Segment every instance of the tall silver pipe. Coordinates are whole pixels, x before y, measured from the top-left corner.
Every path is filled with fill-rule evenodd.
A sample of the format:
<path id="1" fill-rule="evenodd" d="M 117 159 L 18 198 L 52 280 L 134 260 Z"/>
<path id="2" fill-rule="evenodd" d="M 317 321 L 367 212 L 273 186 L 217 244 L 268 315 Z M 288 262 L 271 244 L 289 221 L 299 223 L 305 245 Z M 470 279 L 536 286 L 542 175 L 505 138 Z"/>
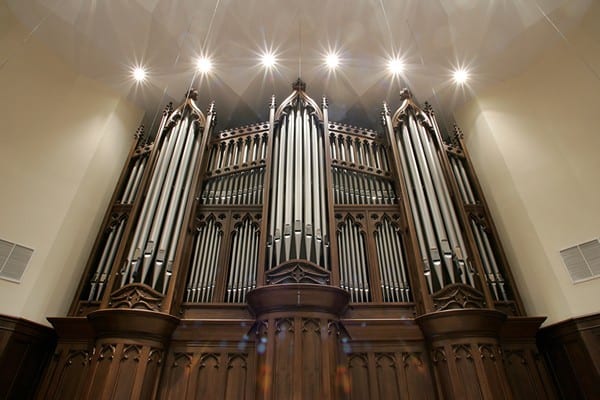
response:
<path id="1" fill-rule="evenodd" d="M 363 277 L 364 283 L 365 297 L 365 301 L 370 301 L 371 297 L 371 293 L 370 289 L 368 273 L 367 268 L 368 264 L 365 250 L 365 241 L 363 236 L 361 233 L 359 228 L 355 225 L 355 233 L 357 240 L 358 248 L 359 264 Z"/>
<path id="2" fill-rule="evenodd" d="M 160 192 L 158 203 L 155 208 L 154 214 L 152 220 L 150 231 L 148 235 L 143 235 L 144 240 L 140 241 L 140 245 L 144 247 L 143 257 L 141 261 L 142 267 L 142 272 L 139 281 L 144 282 L 150 269 L 152 258 L 155 252 L 159 233 L 167 207 L 171 189 L 174 180 L 178 169 L 178 164 L 184 144 L 188 136 L 188 120 L 184 119 L 181 123 L 182 128 L 176 139 L 175 147 L 172 153 L 172 156 L 169 162 Z"/>
<path id="3" fill-rule="evenodd" d="M 213 217 L 207 222 L 205 233 L 203 239 L 203 246 L 199 265 L 197 267 L 201 270 L 201 274 L 199 284 L 197 285 L 198 289 L 198 302 L 206 302 L 208 292 L 210 283 L 210 273 L 212 266 L 212 262 L 210 255 L 215 242 L 219 239 L 217 226 Z"/>
<path id="4" fill-rule="evenodd" d="M 381 252 L 383 257 L 382 262 L 384 272 L 385 271 L 384 275 L 386 280 L 386 284 L 388 291 L 388 296 L 390 299 L 390 301 L 397 301 L 395 294 L 394 288 L 393 277 L 391 272 L 393 267 L 392 265 L 392 260 L 390 254 L 388 235 L 385 223 L 385 218 L 379 228 Z"/>
<path id="5" fill-rule="evenodd" d="M 183 226 L 184 215 L 192 182 L 193 173 L 199 156 L 200 142 L 200 137 L 198 136 L 194 142 L 194 145 L 184 185 L 184 190 L 179 202 L 177 217 L 176 217 L 172 236 L 168 253 L 166 268 L 164 272 L 163 283 L 163 293 L 166 291 L 169 280 L 172 274 L 174 261 L 179 235 Z"/>
<path id="6" fill-rule="evenodd" d="M 101 257 L 96 267 L 96 269 L 92 277 L 91 282 L 90 291 L 88 297 L 88 301 L 93 301 L 97 299 L 96 294 L 96 290 L 100 280 L 100 276 L 108 257 L 109 252 L 115 238 L 117 228 L 115 227 L 110 230 L 109 234 L 105 242 Z"/>
<path id="7" fill-rule="evenodd" d="M 470 182 L 466 173 L 466 171 L 462 162 L 457 162 L 459 169 L 461 175 L 465 183 L 465 187 L 469 201 L 472 205 L 476 203 L 475 197 L 471 188 Z"/>
<path id="8" fill-rule="evenodd" d="M 190 169 L 194 167 L 189 161 L 194 159 L 194 154 L 193 150 L 198 150 L 198 146 L 194 146 L 194 142 L 199 142 L 194 133 L 193 125 L 188 133 L 182 156 L 175 179 L 173 190 L 168 203 L 169 207 L 162 227 L 155 260 L 156 264 L 152 273 L 152 287 L 156 289 L 156 285 L 166 261 L 170 254 L 166 254 L 171 242 L 176 242 L 176 238 L 172 237 L 172 232 L 178 228 L 177 214 L 182 215 L 185 207 L 185 198 L 182 196 L 189 191 L 189 186 L 187 177 L 191 175 Z M 163 284 L 166 284 L 167 278 L 165 274 Z"/>
<path id="9" fill-rule="evenodd" d="M 304 138 L 303 142 L 304 146 L 304 153 L 303 188 L 300 189 L 304 192 L 304 219 L 306 250 L 306 258 L 313 261 L 315 253 L 313 249 L 314 235 L 314 229 L 313 216 L 318 214 L 313 213 L 312 172 L 316 160 L 311 147 L 311 135 L 309 123 L 309 115 L 304 120 L 303 128 L 304 132 Z"/>
<path id="10" fill-rule="evenodd" d="M 432 265 L 440 287 L 444 287 L 444 282 L 442 273 L 442 269 L 440 253 L 431 221 L 432 221 L 423 189 L 424 185 L 421 181 L 417 164 L 415 158 L 412 144 L 406 124 L 402 124 L 402 141 L 404 145 L 399 145 L 399 149 L 404 149 L 407 160 L 402 164 L 407 164 L 405 170 L 409 172 L 410 177 L 405 178 L 412 187 L 416 196 L 416 202 L 412 203 L 411 208 L 416 221 L 421 222 L 414 224 L 421 226 L 424 231 L 424 241 L 419 240 L 420 243 L 425 244 L 429 247 L 428 251 L 422 251 L 423 256 L 428 255 Z M 427 261 L 425 268 L 425 274 L 432 272 Z M 404 160 L 403 153 L 404 152 L 400 151 L 402 160 Z M 409 197 L 412 195 L 409 190 Z"/>
<path id="11" fill-rule="evenodd" d="M 454 266 L 452 260 L 452 254 L 446 230 L 441 214 L 439 200 L 432 181 L 432 172 L 429 170 L 421 141 L 418 134 L 418 128 L 413 116 L 410 112 L 408 118 L 410 128 L 409 131 L 416 157 L 418 168 L 421 173 L 422 180 L 425 185 L 425 190 L 427 203 L 430 209 L 433 223 L 433 228 L 435 232 L 441 248 L 443 264 L 449 276 L 451 284 L 456 282 Z"/>
<path id="12" fill-rule="evenodd" d="M 306 154 L 303 154 L 304 124 L 306 117 L 306 110 L 302 110 L 302 114 L 300 111 L 295 111 L 296 119 L 295 127 L 294 162 L 295 167 L 293 177 L 294 196 L 293 219 L 293 223 L 292 227 L 294 233 L 295 251 L 291 258 L 300 258 L 300 250 L 303 237 L 303 228 L 302 224 L 303 220 L 303 192 L 302 171 L 305 166 L 303 165 Z"/>
<path id="13" fill-rule="evenodd" d="M 229 273 L 227 289 L 227 296 L 228 302 L 233 302 L 233 296 L 235 288 L 235 279 L 236 267 L 238 263 L 237 260 L 239 256 L 240 235 L 240 231 L 235 231 L 233 236 L 232 247 L 231 259 L 229 269 Z"/>
<path id="14" fill-rule="evenodd" d="M 495 279 L 500 289 L 502 297 L 497 299 L 506 301 L 508 299 L 505 287 L 505 282 L 497 264 L 496 259 L 489 240 L 488 235 L 484 228 L 481 225 L 479 228 L 483 241 L 484 247 L 487 252 Z"/>
<path id="15" fill-rule="evenodd" d="M 128 203 L 127 199 L 129 198 L 129 194 L 131 190 L 141 162 L 140 158 L 138 158 L 134 163 L 134 164 L 131 171 L 130 171 L 128 179 L 125 188 L 121 197 L 121 201 L 119 202 L 126 204 Z"/>
<path id="16" fill-rule="evenodd" d="M 324 250 L 325 237 L 324 236 L 327 225 L 323 223 L 322 216 L 325 212 L 325 208 L 322 208 L 321 195 L 325 188 L 322 183 L 319 173 L 324 167 L 322 159 L 318 149 L 319 147 L 318 143 L 319 139 L 318 134 L 318 130 L 313 120 L 310 125 L 311 133 L 310 137 L 311 147 L 311 153 L 314 166 L 311 171 L 312 173 L 312 182 L 313 192 L 312 190 L 313 197 L 311 201 L 313 207 L 314 217 L 315 263 L 320 264 L 320 260 Z"/>
<path id="17" fill-rule="evenodd" d="M 221 243 L 222 241 L 222 232 L 218 228 L 213 219 L 212 224 L 212 232 L 210 240 L 210 245 L 207 254 L 207 261 L 206 265 L 208 266 L 207 275 L 208 278 L 205 283 L 206 290 L 202 289 L 204 294 L 203 299 L 204 302 L 211 302 L 213 295 L 213 291 L 215 284 L 215 277 L 218 264 Z"/>
<path id="18" fill-rule="evenodd" d="M 189 276 L 186 288 L 186 294 L 185 301 L 188 302 L 194 301 L 196 289 L 195 283 L 199 272 L 197 267 L 200 247 L 202 241 L 198 238 L 201 236 L 201 230 L 197 230 L 193 243 L 194 245 L 192 253 Z"/>
<path id="19" fill-rule="evenodd" d="M 472 220 L 471 222 L 474 234 L 474 236 L 481 258 L 488 285 L 492 290 L 495 299 L 498 300 L 500 299 L 497 286 L 496 277 L 492 269 L 491 264 L 487 250 L 484 246 L 483 241 L 481 237 L 481 233 L 476 223 Z"/>
<path id="20" fill-rule="evenodd" d="M 379 269 L 380 277 L 380 283 L 382 294 L 383 301 L 386 302 L 391 301 L 389 298 L 388 285 L 389 279 L 386 275 L 386 268 L 382 252 L 381 239 L 381 225 L 375 233 L 374 237 L 377 256 L 377 261 Z"/>
<path id="21" fill-rule="evenodd" d="M 354 288 L 356 295 L 356 301 L 362 301 L 362 285 L 356 264 L 356 260 L 354 243 L 352 235 L 352 226 L 353 222 L 348 218 L 346 225 L 346 236 L 349 267 L 352 272 L 353 278 Z"/>
<path id="22" fill-rule="evenodd" d="M 124 198 L 127 204 L 132 204 L 138 191 L 146 165 L 147 157 L 143 157 L 142 159 L 132 186 L 128 196 Z"/>
<path id="23" fill-rule="evenodd" d="M 125 262 L 125 266 L 122 272 L 121 283 L 122 287 L 127 281 L 132 282 L 139 267 L 145 242 L 158 200 L 158 195 L 165 177 L 165 172 L 170 161 L 177 136 L 181 127 L 180 123 L 174 128 L 172 128 L 170 132 L 165 138 L 159 152 L 155 169 L 153 172 L 149 189 L 138 220 L 129 252 Z"/>
<path id="24" fill-rule="evenodd" d="M 358 278 L 355 270 L 353 266 L 353 255 L 351 250 L 349 230 L 350 228 L 351 220 L 347 219 L 347 220 L 344 226 L 344 233 L 343 237 L 344 241 L 344 245 L 346 252 L 346 256 L 347 268 L 349 272 L 350 276 L 350 280 L 349 284 L 353 297 L 353 301 L 358 302 L 360 293 L 359 294 L 359 289 Z"/>
<path id="25" fill-rule="evenodd" d="M 202 297 L 205 290 L 207 279 L 209 266 L 207 262 L 207 256 L 209 247 L 213 238 L 213 228 L 214 220 L 210 218 L 207 223 L 203 228 L 201 233 L 198 238 L 200 244 L 199 257 L 197 263 L 194 267 L 198 270 L 197 280 L 194 285 L 196 290 L 194 301 L 198 302 L 202 301 Z"/>
<path id="26" fill-rule="evenodd" d="M 463 284 L 467 284 L 468 277 L 471 285 L 472 283 L 466 267 L 466 261 L 464 255 L 464 244 L 458 223 L 450 197 L 448 188 L 445 181 L 440 163 L 435 150 L 435 146 L 421 124 L 417 126 L 427 162 L 434 182 L 434 190 L 436 191 L 442 217 L 448 236 L 451 249 L 453 249 L 457 262 L 460 273 L 460 278 Z M 451 252 L 450 257 L 453 257 Z"/>
<path id="27" fill-rule="evenodd" d="M 469 204 L 470 202 L 468 197 L 467 196 L 465 186 L 459 171 L 458 166 L 456 163 L 456 159 L 453 157 L 449 157 L 452 170 L 458 184 L 459 191 L 461 195 L 464 204 Z"/>
<path id="28" fill-rule="evenodd" d="M 295 166 L 294 151 L 296 117 L 296 113 L 293 111 L 289 113 L 286 135 L 288 136 L 287 140 L 286 163 L 286 196 L 284 216 L 283 235 L 284 259 L 287 260 L 291 258 L 291 247 L 293 223 L 294 189 L 293 174 Z"/>

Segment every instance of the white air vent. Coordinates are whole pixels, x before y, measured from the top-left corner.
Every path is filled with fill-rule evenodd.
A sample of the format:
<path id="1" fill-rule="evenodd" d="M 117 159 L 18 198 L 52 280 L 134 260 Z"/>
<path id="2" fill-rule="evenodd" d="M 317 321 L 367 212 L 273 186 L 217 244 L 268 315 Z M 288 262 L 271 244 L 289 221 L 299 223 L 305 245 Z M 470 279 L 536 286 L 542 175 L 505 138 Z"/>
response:
<path id="1" fill-rule="evenodd" d="M 574 283 L 579 282 L 597 277 L 600 277 L 600 242 L 596 239 L 573 247 L 565 249 L 560 252 L 564 263 Z"/>
<path id="2" fill-rule="evenodd" d="M 22 246 L 0 239 L 0 278 L 3 279 L 15 282 L 20 283 L 24 272 L 33 253 L 33 250 L 26 247 Z"/>

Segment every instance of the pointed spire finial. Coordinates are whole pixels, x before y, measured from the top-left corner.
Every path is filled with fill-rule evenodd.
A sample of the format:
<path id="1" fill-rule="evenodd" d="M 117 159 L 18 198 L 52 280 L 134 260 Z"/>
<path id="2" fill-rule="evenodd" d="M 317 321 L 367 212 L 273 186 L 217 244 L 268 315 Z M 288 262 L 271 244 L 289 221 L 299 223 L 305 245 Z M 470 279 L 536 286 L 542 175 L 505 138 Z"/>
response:
<path id="1" fill-rule="evenodd" d="M 197 101 L 198 97 L 198 92 L 196 89 L 192 88 L 191 88 L 187 91 L 186 96 L 186 98 L 193 99 L 191 100 Z"/>
<path id="2" fill-rule="evenodd" d="M 409 99 L 412 99 L 412 95 L 408 88 L 403 88 L 400 93 L 400 97 L 402 101 Z"/>
<path id="3" fill-rule="evenodd" d="M 300 77 L 293 83 L 292 88 L 297 91 L 305 91 L 306 89 L 306 84 Z"/>

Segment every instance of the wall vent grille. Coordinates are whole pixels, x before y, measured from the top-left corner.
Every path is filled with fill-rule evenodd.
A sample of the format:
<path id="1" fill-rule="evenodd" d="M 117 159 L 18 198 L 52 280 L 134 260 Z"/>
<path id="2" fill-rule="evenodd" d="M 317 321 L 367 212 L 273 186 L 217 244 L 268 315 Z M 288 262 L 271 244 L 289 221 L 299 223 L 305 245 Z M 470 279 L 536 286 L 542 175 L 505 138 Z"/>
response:
<path id="1" fill-rule="evenodd" d="M 598 277 L 600 277 L 600 242 L 596 239 L 583 243 L 560 251 L 561 256 L 573 282 L 576 283 Z"/>
<path id="2" fill-rule="evenodd" d="M 25 270 L 33 253 L 33 249 L 28 248 L 11 242 L 0 239 L 0 278 L 13 282 L 20 283 Z"/>

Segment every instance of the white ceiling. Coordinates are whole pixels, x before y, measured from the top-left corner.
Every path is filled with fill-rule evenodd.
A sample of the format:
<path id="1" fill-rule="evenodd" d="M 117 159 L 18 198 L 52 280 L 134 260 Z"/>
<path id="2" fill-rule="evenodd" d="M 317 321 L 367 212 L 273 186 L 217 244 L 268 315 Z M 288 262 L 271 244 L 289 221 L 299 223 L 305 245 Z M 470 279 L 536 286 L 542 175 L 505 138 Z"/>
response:
<path id="1" fill-rule="evenodd" d="M 318 100 L 325 94 L 330 101 L 330 119 L 377 128 L 382 101 L 387 100 L 393 105 L 397 104 L 400 87 L 408 85 L 419 101 L 431 101 L 439 113 L 446 114 L 474 93 L 516 73 L 548 46 L 561 40 L 570 28 L 577 25 L 594 0 L 206 0 L 4 0 L 29 33 L 44 42 L 81 73 L 109 85 L 146 110 L 146 124 L 150 125 L 168 101 L 180 102 L 194 77 L 194 59 L 204 51 L 214 59 L 215 71 L 207 76 L 197 76 L 193 84 L 200 91 L 199 106 L 205 108 L 214 99 L 218 115 L 218 129 L 266 119 L 271 93 L 281 102 L 291 90 L 290 84 L 301 74 L 310 96 Z M 390 77 L 386 70 L 386 58 L 393 53 L 401 54 L 408 67 L 401 81 Z M 451 83 L 451 68 L 457 64 L 468 65 L 473 78 L 468 88 L 458 88 Z M 258 64 L 259 54 L 268 46 L 278 54 L 278 68 L 268 74 Z M 337 49 L 342 59 L 342 67 L 333 74 L 322 67 L 323 55 L 329 48 Z M 130 79 L 130 67 L 136 63 L 146 65 L 150 77 L 144 85 L 137 85 Z"/>

